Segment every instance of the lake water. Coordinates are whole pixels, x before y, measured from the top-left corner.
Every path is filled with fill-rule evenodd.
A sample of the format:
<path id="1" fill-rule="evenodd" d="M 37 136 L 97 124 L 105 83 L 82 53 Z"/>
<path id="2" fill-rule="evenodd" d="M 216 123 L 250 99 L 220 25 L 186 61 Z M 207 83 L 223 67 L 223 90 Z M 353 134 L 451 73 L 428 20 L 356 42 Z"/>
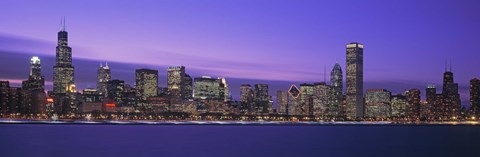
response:
<path id="1" fill-rule="evenodd" d="M 446 125 L 342 125 L 338 126 L 326 125 L 301 126 L 287 125 L 268 125 L 264 126 L 252 125 L 248 126 L 236 125 L 90 125 L 30 124 L 0 124 L 0 149 L 2 157 L 22 156 L 68 156 L 77 157 L 102 156 L 131 157 L 135 156 L 200 157 L 208 156 L 231 157 L 300 157 L 323 156 L 419 156 L 423 157 L 432 156 L 480 156 L 480 127 L 465 125 L 458 126 Z"/>

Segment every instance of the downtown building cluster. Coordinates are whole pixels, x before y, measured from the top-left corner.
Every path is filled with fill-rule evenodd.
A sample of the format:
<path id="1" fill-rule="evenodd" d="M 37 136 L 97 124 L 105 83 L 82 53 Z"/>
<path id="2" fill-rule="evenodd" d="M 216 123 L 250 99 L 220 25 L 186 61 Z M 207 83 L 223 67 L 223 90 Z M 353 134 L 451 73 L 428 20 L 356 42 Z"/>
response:
<path id="1" fill-rule="evenodd" d="M 364 45 L 359 43 L 350 43 L 346 45 L 346 93 L 343 86 L 344 78 L 342 69 L 340 64 L 336 63 L 330 73 L 330 81 L 328 85 L 325 74 L 323 82 L 305 83 L 298 85 L 293 84 L 288 89 L 276 91 L 276 105 L 273 104 L 273 96 L 269 95 L 269 84 L 244 84 L 240 86 L 240 101 L 233 101 L 226 79 L 222 77 L 216 78 L 205 76 L 193 78 L 187 74 L 185 66 L 171 66 L 166 69 L 167 75 L 167 82 L 166 87 L 160 87 L 159 81 L 159 71 L 154 69 L 135 69 L 135 84 L 131 85 L 122 80 L 112 78 L 110 68 L 107 63 L 100 65 L 97 70 L 97 88 L 87 88 L 79 92 L 76 88 L 74 67 L 72 63 L 72 48 L 68 46 L 68 33 L 65 29 L 65 21 L 63 20 L 58 36 L 58 41 L 56 49 L 56 62 L 53 68 L 53 90 L 45 92 L 45 79 L 41 72 L 41 63 L 39 57 L 31 57 L 30 72 L 28 79 L 22 82 L 22 87 L 11 87 L 8 81 L 0 81 L 0 112 L 2 117 L 19 118 L 49 118 L 56 114 L 63 118 L 83 118 L 88 115 L 98 119 L 163 119 L 186 120 L 299 120 L 387 120 L 410 121 L 437 121 L 474 119 L 480 115 L 480 80 L 475 78 L 470 81 L 470 111 L 462 110 L 458 88 L 458 84 L 454 82 L 453 71 L 445 69 L 442 92 L 438 93 L 434 85 L 429 85 L 426 89 L 426 101 L 421 101 L 421 91 L 417 89 L 408 90 L 400 94 L 393 94 L 386 89 L 367 89 L 364 95 L 363 78 L 363 53 Z"/>

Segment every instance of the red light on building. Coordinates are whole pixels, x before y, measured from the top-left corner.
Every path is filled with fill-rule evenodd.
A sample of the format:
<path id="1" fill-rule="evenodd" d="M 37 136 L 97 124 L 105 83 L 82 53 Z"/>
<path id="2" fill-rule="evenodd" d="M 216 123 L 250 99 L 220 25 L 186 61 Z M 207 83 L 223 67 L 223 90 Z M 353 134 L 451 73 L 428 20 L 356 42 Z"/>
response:
<path id="1" fill-rule="evenodd" d="M 47 98 L 47 102 L 49 103 L 53 103 L 54 101 L 54 99 L 52 98 Z"/>
<path id="2" fill-rule="evenodd" d="M 107 107 L 115 107 L 117 106 L 113 103 L 108 103 L 104 105 Z"/>

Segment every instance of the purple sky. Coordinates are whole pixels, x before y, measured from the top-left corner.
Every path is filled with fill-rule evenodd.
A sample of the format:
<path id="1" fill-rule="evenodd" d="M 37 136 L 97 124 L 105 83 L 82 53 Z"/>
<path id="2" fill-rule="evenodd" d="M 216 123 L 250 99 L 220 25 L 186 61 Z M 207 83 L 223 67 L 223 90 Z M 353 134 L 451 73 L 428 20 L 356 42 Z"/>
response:
<path id="1" fill-rule="evenodd" d="M 93 63 L 97 64 L 101 61 L 108 61 L 126 68 L 113 70 L 113 77 L 130 81 L 134 77 L 132 69 L 146 67 L 159 69 L 161 74 L 167 65 L 186 65 L 188 73 L 192 73 L 196 77 L 202 75 L 224 76 L 237 81 L 236 84 L 241 84 L 241 80 L 258 80 L 255 82 L 285 82 L 278 89 L 288 88 L 290 83 L 323 81 L 323 67 L 326 63 L 328 73 L 337 59 L 345 72 L 345 44 L 354 41 L 365 43 L 364 58 L 364 75 L 367 88 L 386 88 L 395 93 L 412 88 L 419 88 L 424 92 L 425 84 L 434 84 L 440 88 L 445 59 L 452 61 L 455 80 L 461 85 L 462 99 L 465 103 L 468 99 L 468 81 L 480 74 L 480 53 L 476 53 L 475 49 L 480 35 L 480 0 L 435 0 L 347 1 L 343 0 L 327 1 L 242 0 L 168 1 L 125 1 L 121 0 L 103 1 L 86 0 L 80 1 L 15 1 L 5 0 L 0 2 L 0 53 L 10 54 L 26 54 L 13 57 L 24 61 L 11 63 L 27 67 L 22 75 L 14 75 L 2 65 L 0 79 L 16 80 L 25 79 L 28 74 L 28 59 L 32 55 L 51 57 L 55 56 L 56 37 L 59 27 L 60 17 L 65 16 L 77 74 L 76 80 L 80 87 L 94 86 L 96 70 Z M 45 71 L 50 73 L 52 64 L 43 62 Z M 81 67 L 88 64 L 90 68 Z"/>

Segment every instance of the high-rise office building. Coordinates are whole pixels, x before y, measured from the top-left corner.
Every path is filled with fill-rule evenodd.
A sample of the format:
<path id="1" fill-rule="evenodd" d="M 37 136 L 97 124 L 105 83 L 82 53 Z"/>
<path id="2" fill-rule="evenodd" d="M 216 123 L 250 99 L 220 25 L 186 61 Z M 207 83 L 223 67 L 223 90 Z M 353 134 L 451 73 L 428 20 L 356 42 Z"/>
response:
<path id="1" fill-rule="evenodd" d="M 242 84 L 240 87 L 240 102 L 247 103 L 253 102 L 254 94 L 252 88 L 250 84 Z"/>
<path id="2" fill-rule="evenodd" d="M 44 76 L 41 75 L 41 64 L 40 59 L 36 56 L 35 56 L 31 58 L 30 63 L 30 74 L 28 80 L 23 81 L 22 83 L 22 87 L 24 90 L 28 90 L 33 91 L 33 90 L 44 91 L 44 83 L 45 81 Z"/>
<path id="3" fill-rule="evenodd" d="M 341 67 L 338 63 L 336 63 L 333 68 L 330 74 L 330 80 L 331 84 L 330 86 L 332 91 L 331 92 L 331 113 L 336 117 L 343 117 L 344 113 L 342 112 L 342 108 L 343 88 L 343 73 Z"/>
<path id="4" fill-rule="evenodd" d="M 420 117 L 421 99 L 421 93 L 419 89 L 410 89 L 412 90 L 407 90 L 405 93 L 407 100 L 407 107 L 406 116 L 412 118 L 418 118 Z"/>
<path id="5" fill-rule="evenodd" d="M 220 97 L 223 97 L 223 99 L 225 102 L 230 101 L 231 97 L 229 90 L 229 87 L 226 81 L 226 78 L 222 77 L 219 77 L 218 79 L 219 83 L 220 93 Z"/>
<path id="6" fill-rule="evenodd" d="M 109 80 L 107 83 L 107 98 L 111 101 L 113 101 L 116 105 L 117 106 L 121 106 L 125 105 L 124 100 L 125 82 L 122 80 L 117 80 L 113 79 L 115 80 Z"/>
<path id="7" fill-rule="evenodd" d="M 447 71 L 447 67 L 446 70 L 444 74 L 443 83 L 443 88 L 442 92 L 444 100 L 443 110 L 444 109 L 443 117 L 449 119 L 455 119 L 458 117 L 460 110 L 461 103 L 460 98 L 460 96 L 458 92 L 458 84 L 454 82 L 454 76 L 453 74 L 451 64 L 450 66 L 450 70 Z"/>
<path id="8" fill-rule="evenodd" d="M 426 99 L 427 103 L 432 104 L 434 103 L 435 99 L 437 93 L 436 88 L 434 85 L 428 85 L 426 89 Z"/>
<path id="9" fill-rule="evenodd" d="M 403 118 L 406 116 L 407 106 L 407 101 L 406 96 L 402 95 L 403 94 L 399 94 L 397 95 L 393 95 L 391 98 L 391 116 L 394 117 L 399 118 Z"/>
<path id="10" fill-rule="evenodd" d="M 365 117 L 378 118 L 385 118 L 390 117 L 391 113 L 391 92 L 387 90 L 383 89 L 370 89 L 366 91 L 365 100 Z"/>
<path id="11" fill-rule="evenodd" d="M 194 79 L 194 98 L 197 99 L 206 99 L 213 100 L 211 99 L 219 100 L 223 100 L 224 97 L 221 96 L 220 86 L 218 79 L 215 79 L 208 76 L 203 76 Z"/>
<path id="12" fill-rule="evenodd" d="M 169 66 L 167 70 L 167 84 L 168 92 L 171 94 L 173 87 L 175 87 L 175 90 L 179 90 L 175 93 L 178 93 L 180 97 L 184 98 L 183 97 L 184 83 L 184 79 L 186 75 L 184 66 Z"/>
<path id="13" fill-rule="evenodd" d="M 136 94 L 140 101 L 146 101 L 148 97 L 154 97 L 158 95 L 158 70 L 144 69 L 137 69 L 136 72 Z"/>
<path id="14" fill-rule="evenodd" d="M 436 108 L 435 108 L 437 96 L 437 90 L 435 86 L 436 85 L 427 85 L 426 92 L 426 102 L 421 107 L 421 118 L 424 119 L 430 119 L 434 117 L 434 114 L 433 114 L 435 110 L 439 110 Z"/>
<path id="15" fill-rule="evenodd" d="M 65 29 L 65 20 L 64 18 L 62 22 L 61 20 L 61 27 L 59 32 L 58 33 L 58 41 L 56 49 L 56 63 L 54 67 L 53 84 L 53 92 L 56 94 L 66 94 L 70 85 L 74 84 L 74 68 L 72 64 L 72 48 L 68 46 L 68 33 Z"/>
<path id="16" fill-rule="evenodd" d="M 44 76 L 41 75 L 41 64 L 40 60 L 37 56 L 33 56 L 30 61 L 30 72 L 28 80 L 22 81 L 22 94 L 20 99 L 23 101 L 16 109 L 18 112 L 26 114 L 31 113 L 45 113 L 46 95 L 44 91 L 44 83 L 45 81 Z"/>
<path id="17" fill-rule="evenodd" d="M 106 96 L 107 94 L 107 83 L 111 78 L 110 68 L 109 67 L 107 62 L 104 67 L 101 63 L 97 71 L 97 93 L 101 95 Z"/>
<path id="18" fill-rule="evenodd" d="M 185 99 L 193 99 L 193 80 L 191 76 L 187 74 L 186 74 L 183 81 L 184 89 L 182 92 L 182 97 Z"/>
<path id="19" fill-rule="evenodd" d="M 9 97 L 10 99 L 9 92 L 10 86 L 9 81 L 0 81 L 0 113 L 7 113 L 7 112 L 9 109 L 9 102 L 10 104 Z"/>
<path id="20" fill-rule="evenodd" d="M 478 117 L 480 114 L 480 79 L 476 78 L 470 80 L 470 113 L 473 115 Z"/>
<path id="21" fill-rule="evenodd" d="M 297 111 L 296 110 L 298 107 L 299 102 L 300 104 L 300 98 L 299 98 L 301 93 L 297 86 L 294 84 L 292 84 L 288 91 L 287 103 L 287 107 L 286 114 L 289 115 L 298 115 Z"/>
<path id="22" fill-rule="evenodd" d="M 256 113 L 268 113 L 268 110 L 270 98 L 268 93 L 269 89 L 267 84 L 255 84 L 254 93 L 254 103 L 255 101 L 254 109 Z"/>
<path id="23" fill-rule="evenodd" d="M 246 112 L 252 110 L 253 110 L 254 106 L 253 105 L 254 97 L 254 93 L 252 88 L 250 84 L 242 84 L 240 87 L 240 101 L 241 105 L 240 110 L 244 111 L 242 112 Z"/>
<path id="24" fill-rule="evenodd" d="M 300 84 L 300 102 L 297 107 L 296 112 L 297 110 L 297 115 L 312 115 L 313 113 L 313 101 L 314 87 L 312 84 L 308 84 L 304 83 L 302 84 Z"/>
<path id="25" fill-rule="evenodd" d="M 276 94 L 276 110 L 277 114 L 281 114 L 282 115 L 286 114 L 287 106 L 287 104 L 288 100 L 287 102 L 288 97 L 287 99 L 288 93 L 286 91 L 278 90 Z"/>
<path id="26" fill-rule="evenodd" d="M 360 118 L 364 116 L 363 93 L 363 51 L 364 45 L 359 43 L 350 43 L 346 45 L 346 85 L 347 89 L 346 93 L 347 109 L 347 117 L 354 118 Z"/>
<path id="27" fill-rule="evenodd" d="M 317 117 L 328 118 L 336 116 L 337 115 L 333 115 L 331 111 L 330 113 L 331 106 L 332 108 L 331 101 L 332 91 L 331 86 L 327 85 L 324 81 L 319 83 L 314 83 L 313 98 L 313 110 L 312 114 Z"/>

